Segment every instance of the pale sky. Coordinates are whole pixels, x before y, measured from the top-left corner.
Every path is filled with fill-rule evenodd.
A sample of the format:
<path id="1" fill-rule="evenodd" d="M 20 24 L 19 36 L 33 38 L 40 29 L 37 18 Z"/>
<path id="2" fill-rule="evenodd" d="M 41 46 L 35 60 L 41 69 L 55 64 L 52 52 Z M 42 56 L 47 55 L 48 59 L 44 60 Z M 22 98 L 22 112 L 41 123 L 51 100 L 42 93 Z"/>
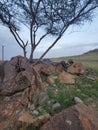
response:
<path id="1" fill-rule="evenodd" d="M 55 57 L 70 56 L 75 55 L 79 55 L 84 53 L 88 51 L 93 49 L 98 48 L 98 14 L 97 12 L 94 19 L 92 23 L 86 23 L 82 26 L 75 26 L 70 28 L 66 31 L 64 35 L 61 39 L 48 53 L 45 57 L 46 58 Z M 2 53 L 1 51 L 2 45 L 5 45 L 5 51 L 4 56 L 5 60 L 9 60 L 12 57 L 18 55 L 23 55 L 22 50 L 16 42 L 12 35 L 7 28 L 1 25 L 0 26 L 0 60 L 2 57 Z M 37 48 L 34 54 L 35 58 L 37 58 L 46 50 L 53 40 L 55 38 L 49 36 L 48 38 L 44 40 L 42 44 Z M 28 40 L 28 34 L 27 30 L 23 29 L 22 34 L 25 40 Z M 28 47 L 27 50 L 28 53 L 30 51 L 30 47 Z M 98 8 L 97 11 L 98 12 Z"/>

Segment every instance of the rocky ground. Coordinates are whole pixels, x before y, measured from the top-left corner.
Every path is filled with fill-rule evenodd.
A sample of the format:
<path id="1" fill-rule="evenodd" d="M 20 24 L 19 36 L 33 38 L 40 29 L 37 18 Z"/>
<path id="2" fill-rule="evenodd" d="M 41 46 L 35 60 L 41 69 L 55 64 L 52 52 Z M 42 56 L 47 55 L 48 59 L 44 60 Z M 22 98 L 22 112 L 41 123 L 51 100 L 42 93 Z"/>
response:
<path id="1" fill-rule="evenodd" d="M 34 66 L 27 61 L 21 56 L 16 56 L 18 57 L 14 57 L 9 61 L 7 61 L 0 63 L 0 130 L 46 130 L 48 127 L 48 130 L 97 130 L 98 128 L 98 90 L 98 75 L 94 72 L 86 68 L 80 63 L 70 60 L 66 64 L 64 61 L 60 62 L 52 62 L 49 60 L 44 60 L 38 64 Z"/>

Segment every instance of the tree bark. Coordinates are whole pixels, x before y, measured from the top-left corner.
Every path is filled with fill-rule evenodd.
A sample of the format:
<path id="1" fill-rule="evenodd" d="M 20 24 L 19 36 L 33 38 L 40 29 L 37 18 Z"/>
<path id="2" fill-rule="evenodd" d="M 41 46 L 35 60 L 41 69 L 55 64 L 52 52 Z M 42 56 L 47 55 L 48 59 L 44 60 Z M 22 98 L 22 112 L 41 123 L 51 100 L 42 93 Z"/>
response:
<path id="1" fill-rule="evenodd" d="M 29 62 L 31 62 L 32 63 L 34 59 L 33 55 L 34 57 L 34 52 L 36 47 L 33 45 L 31 48 L 31 54 L 30 52 Z"/>
<path id="2" fill-rule="evenodd" d="M 23 50 L 24 58 L 27 59 L 26 56 L 26 52 L 27 54 L 25 46 Z"/>

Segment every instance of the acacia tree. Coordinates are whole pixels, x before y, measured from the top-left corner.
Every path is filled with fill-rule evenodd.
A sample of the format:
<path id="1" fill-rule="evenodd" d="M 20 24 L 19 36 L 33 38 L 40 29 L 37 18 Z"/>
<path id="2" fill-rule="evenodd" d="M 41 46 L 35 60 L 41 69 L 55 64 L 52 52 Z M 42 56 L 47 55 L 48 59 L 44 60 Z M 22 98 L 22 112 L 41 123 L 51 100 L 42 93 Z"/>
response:
<path id="1" fill-rule="evenodd" d="M 28 44 L 28 42 L 25 43 L 19 34 L 19 24 L 20 26 L 23 24 L 29 29 L 30 35 L 30 41 L 28 37 L 28 39 L 30 42 L 31 46 L 30 57 L 30 61 L 32 61 L 34 52 L 36 48 L 42 41 L 45 37 L 51 34 L 51 35 L 55 35 L 55 41 L 52 42 L 50 46 L 42 55 L 39 59 L 39 60 L 43 58 L 48 51 L 54 46 L 63 35 L 68 28 L 70 26 L 75 24 L 78 25 L 82 24 L 87 21 L 92 20 L 93 16 L 93 10 L 98 7 L 98 1 L 96 0 L 1 0 L 0 5 L 0 18 L 3 23 L 4 24 L 8 27 L 18 43 L 23 50 L 26 57 L 26 47 Z M 45 32 L 38 40 L 37 34 L 40 28 L 45 30 Z"/>

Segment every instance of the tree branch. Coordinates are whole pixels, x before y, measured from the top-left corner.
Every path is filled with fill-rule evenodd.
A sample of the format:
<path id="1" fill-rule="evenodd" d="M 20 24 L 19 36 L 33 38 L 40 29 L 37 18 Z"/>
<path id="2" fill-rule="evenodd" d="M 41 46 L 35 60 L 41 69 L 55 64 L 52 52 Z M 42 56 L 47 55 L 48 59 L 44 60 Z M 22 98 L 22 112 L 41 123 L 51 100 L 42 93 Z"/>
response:
<path id="1" fill-rule="evenodd" d="M 36 44 L 37 47 L 40 43 L 49 33 L 48 32 L 42 36 Z"/>

